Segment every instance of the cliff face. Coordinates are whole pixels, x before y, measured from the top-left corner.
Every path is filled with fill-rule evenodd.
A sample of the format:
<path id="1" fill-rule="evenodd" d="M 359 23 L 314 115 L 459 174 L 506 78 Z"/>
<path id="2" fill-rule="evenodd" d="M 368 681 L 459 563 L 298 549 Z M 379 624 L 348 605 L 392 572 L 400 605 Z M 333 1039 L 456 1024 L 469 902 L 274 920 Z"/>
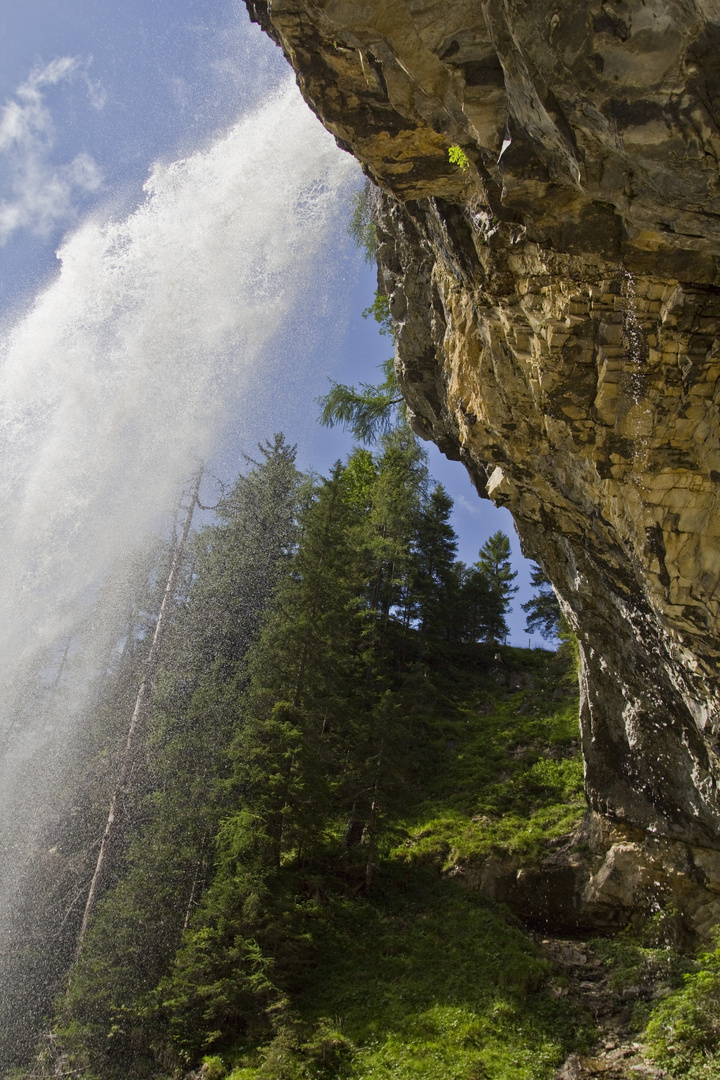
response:
<path id="1" fill-rule="evenodd" d="M 644 829 L 695 844 L 720 847 L 720 808 L 718 804 L 720 517 L 717 512 L 720 465 L 720 268 L 720 2 L 716 0 L 598 0 L 517 2 L 513 0 L 246 0 L 251 14 L 284 49 L 310 106 L 383 190 L 379 212 L 379 267 L 398 329 L 397 370 L 416 430 L 465 463 L 480 493 L 511 509 L 526 552 L 550 575 L 579 637 L 583 662 L 581 714 L 588 794 L 593 808 Z M 447 160 L 449 145 L 461 145 L 469 162 L 464 170 Z"/>

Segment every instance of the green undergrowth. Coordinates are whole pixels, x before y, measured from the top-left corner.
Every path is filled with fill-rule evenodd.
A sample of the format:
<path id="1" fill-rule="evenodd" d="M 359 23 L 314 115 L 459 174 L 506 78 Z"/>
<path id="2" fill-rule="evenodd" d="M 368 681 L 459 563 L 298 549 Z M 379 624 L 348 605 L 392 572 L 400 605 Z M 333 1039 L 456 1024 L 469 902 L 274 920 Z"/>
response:
<path id="1" fill-rule="evenodd" d="M 675 1080 L 720 1080 L 720 933 L 716 931 L 716 948 L 702 951 L 696 958 L 689 953 L 681 913 L 669 907 L 641 923 L 629 926 L 612 938 L 597 938 L 591 944 L 590 953 L 602 966 L 607 984 L 617 1003 L 617 1016 L 631 1039 L 639 1040 L 644 1046 L 647 1057 L 663 1070 L 662 1075 Z"/>
<path id="2" fill-rule="evenodd" d="M 66 1063 L 82 1080 L 173 1080 L 204 1064 L 204 1080 L 439 1080 L 549 1080 L 568 1053 L 585 1051 L 592 1041 L 592 1024 L 579 1008 L 555 995 L 557 973 L 510 912 L 465 884 L 473 875 L 457 873 L 490 857 L 509 860 L 509 868 L 536 863 L 584 814 L 573 658 L 541 650 L 421 640 L 399 634 L 390 640 L 398 676 L 377 707 L 377 739 L 367 737 L 353 712 L 355 683 L 349 680 L 343 723 L 357 725 L 358 737 L 343 756 L 313 758 L 314 742 L 301 743 L 299 712 L 282 700 L 268 715 L 248 713 L 235 754 L 236 786 L 244 802 L 223 821 L 216 847 L 215 871 L 187 925 L 153 967 L 147 936 L 166 948 L 162 908 L 146 910 L 145 862 L 127 878 L 135 891 L 119 888 L 104 900 L 54 1028 Z M 368 776 L 379 808 L 355 827 Z M 346 774 L 357 776 L 354 801 L 340 798 Z M 345 731 L 338 723 L 326 736 L 339 742 Z M 367 665 L 363 666 L 361 692 L 366 695 Z M 342 685 L 334 666 L 329 686 Z M 290 838 L 272 849 L 273 835 Z M 178 918 L 188 909 L 185 891 Z"/>
<path id="3" fill-rule="evenodd" d="M 673 990 L 651 1011 L 645 1037 L 651 1058 L 667 1071 L 667 1075 L 685 1080 L 718 1080 L 720 1074 L 720 936 L 716 936 L 716 948 L 702 953 L 690 971 L 685 972 L 682 986 Z"/>
<path id="4" fill-rule="evenodd" d="M 549 1077 L 570 1048 L 581 1048 L 590 1035 L 585 1016 L 550 997 L 547 987 L 552 968 L 512 919 L 488 901 L 422 868 L 388 877 L 376 894 L 366 898 L 328 897 L 307 915 L 306 932 L 315 949 L 315 962 L 305 974 L 293 1023 L 283 1026 L 273 1042 L 260 1049 L 236 1049 L 227 1056 L 237 1062 L 231 1073 L 232 1080 L 311 1080 L 322 1077 L 347 1077 L 356 1080 L 539 1080 Z"/>
<path id="5" fill-rule="evenodd" d="M 435 862 L 446 870 L 488 857 L 517 856 L 527 863 L 545 853 L 548 843 L 572 831 L 586 810 L 582 764 L 578 744 L 577 696 L 573 691 L 568 659 L 540 650 L 507 649 L 494 652 L 475 665 L 474 677 L 460 681 L 461 692 L 449 688 L 445 707 L 432 719 L 423 748 L 420 783 L 422 796 L 402 823 L 407 838 L 393 851 L 393 857 L 406 862 Z"/>
<path id="6" fill-rule="evenodd" d="M 619 1004 L 626 1003 L 626 1027 L 633 1037 L 641 1041 L 650 1060 L 660 1067 L 669 1080 L 720 1080 L 720 931 L 715 931 L 715 948 L 702 950 L 696 958 L 688 954 L 684 941 L 682 916 L 672 908 L 666 908 L 639 926 L 627 928 L 613 938 L 595 940 L 592 946 L 593 955 L 603 963 L 608 984 Z"/>
<path id="7" fill-rule="evenodd" d="M 541 650 L 457 646 L 446 652 L 439 646 L 426 660 L 429 674 L 414 717 L 416 763 L 414 780 L 395 821 L 386 822 L 370 892 L 327 872 L 338 836 L 328 836 L 328 860 L 305 886 L 306 901 L 292 930 L 306 957 L 288 994 L 288 1015 L 265 1046 L 236 1044 L 221 1055 L 232 1080 L 490 1080 L 547 1080 L 568 1053 L 586 1048 L 592 1040 L 592 1024 L 579 1010 L 553 998 L 548 990 L 556 974 L 507 910 L 463 886 L 451 869 L 490 856 L 535 862 L 555 838 L 571 831 L 585 811 L 578 743 L 577 703 L 569 659 Z"/>
<path id="8" fill-rule="evenodd" d="M 630 925 L 612 938 L 597 938 L 592 944 L 592 954 L 601 962 L 609 988 L 619 1001 L 625 1003 L 625 1023 L 628 1029 L 637 1036 L 641 1036 L 660 1001 L 681 987 L 686 976 L 697 969 L 697 964 L 684 946 L 685 936 L 681 917 L 675 909 L 667 908 L 637 925 Z"/>

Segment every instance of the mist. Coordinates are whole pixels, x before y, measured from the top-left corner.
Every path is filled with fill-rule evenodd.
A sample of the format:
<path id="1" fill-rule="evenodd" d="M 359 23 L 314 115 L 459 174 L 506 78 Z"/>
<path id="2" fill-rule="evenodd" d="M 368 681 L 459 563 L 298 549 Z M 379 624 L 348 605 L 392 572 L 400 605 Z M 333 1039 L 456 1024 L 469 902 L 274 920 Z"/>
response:
<path id="1" fill-rule="evenodd" d="M 324 275 L 317 270 L 331 250 L 360 170 L 313 117 L 289 77 L 271 96 L 203 150 L 152 171 L 139 205 L 120 221 L 97 212 L 61 244 L 57 277 L 2 334 L 0 385 L 0 558 L 3 569 L 0 597 L 0 1019 L 44 997 L 31 980 L 18 1001 L 18 979 L 12 977 L 33 891 L 33 873 L 43 859 L 55 819 L 68 802 L 73 767 L 85 737 L 81 725 L 84 697 L 123 629 L 123 577 L 111 578 L 148 537 L 164 532 L 185 481 L 230 437 L 243 438 L 234 426 L 253 395 L 269 391 L 262 382 L 283 339 L 293 335 L 295 312 L 321 302 Z M 89 613 L 98 625 L 97 603 L 103 595 L 102 631 L 87 633 Z M 52 918 L 65 918 L 64 897 Z"/>

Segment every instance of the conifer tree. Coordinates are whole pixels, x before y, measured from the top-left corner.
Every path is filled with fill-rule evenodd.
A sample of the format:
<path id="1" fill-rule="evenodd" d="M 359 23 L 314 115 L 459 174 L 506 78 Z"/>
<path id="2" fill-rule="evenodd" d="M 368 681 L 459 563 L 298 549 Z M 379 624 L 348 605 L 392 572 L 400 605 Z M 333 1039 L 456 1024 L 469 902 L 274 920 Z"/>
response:
<path id="1" fill-rule="evenodd" d="M 487 640 L 489 627 L 495 618 L 496 601 L 491 592 L 490 584 L 486 573 L 475 564 L 469 567 L 459 560 L 453 564 L 450 592 L 451 604 L 447 622 L 448 637 L 452 640 L 474 642 Z"/>
<path id="2" fill-rule="evenodd" d="M 450 521 L 453 502 L 441 484 L 437 484 L 423 505 L 419 518 L 414 546 L 413 579 L 417 614 L 423 636 L 453 637 L 451 625 L 453 621 L 452 604 L 457 604 L 459 597 L 453 587 L 458 582 L 454 571 L 457 539 Z"/>
<path id="3" fill-rule="evenodd" d="M 332 427 L 339 425 L 352 432 L 354 437 L 365 444 L 373 444 L 404 420 L 404 402 L 397 385 L 393 359 L 389 358 L 380 366 L 384 379 L 378 384 L 360 384 L 359 388 L 332 382 L 329 393 L 317 400 L 322 407 L 320 422 L 323 426 Z M 390 318 L 386 298 L 377 296 L 372 310 L 377 320 L 387 328 Z M 380 332 L 391 333 L 386 329 Z"/>
<path id="4" fill-rule="evenodd" d="M 527 614 L 526 633 L 531 634 L 538 630 L 544 639 L 558 638 L 562 625 L 562 614 L 551 583 L 539 566 L 534 566 L 531 577 L 531 585 L 538 590 L 535 596 L 521 606 Z"/>
<path id="5" fill-rule="evenodd" d="M 377 243 L 376 229 L 372 219 L 372 210 L 375 192 L 377 191 L 370 180 L 366 179 L 363 187 L 353 193 L 351 218 L 348 227 L 348 232 L 359 248 L 363 251 L 366 262 L 375 264 Z"/>
<path id="6" fill-rule="evenodd" d="M 331 834 L 347 853 L 347 873 L 358 878 L 358 887 L 372 888 L 376 852 L 386 814 L 401 790 L 407 747 L 407 716 L 394 697 L 403 684 L 386 639 L 417 522 L 418 490 L 425 482 L 424 458 L 408 431 L 388 435 L 377 460 L 364 450 L 354 452 L 345 468 L 338 463 L 328 480 L 319 485 L 302 521 L 300 537 L 292 566 L 247 663 L 248 685 L 239 702 L 239 730 L 232 748 L 234 809 L 219 833 L 217 871 L 161 992 L 177 1044 L 192 1052 L 214 1024 L 218 1031 L 247 1031 L 265 1024 L 271 1032 L 283 1024 L 287 988 L 283 977 L 299 944 L 293 935 L 294 895 L 305 867 L 322 863 Z"/>
<path id="7" fill-rule="evenodd" d="M 313 953 L 307 921 L 308 898 L 342 882 L 348 896 L 375 890 L 378 868 L 414 782 L 423 705 L 430 688 L 432 639 L 497 640 L 513 590 L 507 537 L 496 533 L 471 569 L 455 560 L 456 540 L 450 523 L 451 501 L 439 484 L 428 493 L 426 457 L 406 426 L 384 434 L 376 451 L 358 448 L 324 480 L 299 485 L 290 450 L 278 441 L 221 502 L 218 523 L 202 532 L 194 544 L 169 642 L 172 646 L 157 685 L 147 769 L 154 789 L 143 805 L 145 820 L 128 855 L 129 872 L 100 906 L 65 1004 L 63 1039 L 76 1069 L 96 1069 L 103 1080 L 178 1072 L 209 1051 L 223 1052 L 241 1039 L 264 1043 L 290 1030 L 293 988 Z M 271 518 L 275 547 L 266 539 Z"/>
<path id="8" fill-rule="evenodd" d="M 262 455 L 219 506 L 220 522 L 205 529 L 197 537 L 167 638 L 167 648 L 158 671 L 147 744 L 147 770 L 151 792 L 143 800 L 136 834 L 128 850 L 126 870 L 99 905 L 62 1006 L 58 1029 L 62 1045 L 76 1067 L 97 1070 L 104 1076 L 146 1076 L 154 1069 L 155 1049 L 168 1037 L 153 996 L 154 987 L 166 971 L 210 879 L 216 856 L 213 842 L 222 814 L 227 811 L 228 747 L 238 723 L 236 680 L 246 651 L 256 633 L 263 608 L 273 592 L 293 544 L 299 477 L 294 465 L 295 450 L 280 437 L 260 448 Z"/>
<path id="9" fill-rule="evenodd" d="M 385 627 L 393 609 L 402 607 L 408 603 L 408 589 L 412 587 L 409 579 L 412 547 L 427 486 L 426 456 L 407 427 L 400 425 L 382 439 L 382 451 L 376 460 L 376 477 L 369 494 L 368 513 L 362 518 L 354 541 L 360 553 L 368 560 L 369 605 Z"/>
<path id="10" fill-rule="evenodd" d="M 511 569 L 510 556 L 511 552 L 509 538 L 500 529 L 490 537 L 480 550 L 478 562 L 474 566 L 485 578 L 488 588 L 489 599 L 487 619 L 485 625 L 485 640 L 498 643 L 505 641 L 509 631 L 506 618 L 512 597 L 518 590 L 512 583 L 518 574 Z"/>

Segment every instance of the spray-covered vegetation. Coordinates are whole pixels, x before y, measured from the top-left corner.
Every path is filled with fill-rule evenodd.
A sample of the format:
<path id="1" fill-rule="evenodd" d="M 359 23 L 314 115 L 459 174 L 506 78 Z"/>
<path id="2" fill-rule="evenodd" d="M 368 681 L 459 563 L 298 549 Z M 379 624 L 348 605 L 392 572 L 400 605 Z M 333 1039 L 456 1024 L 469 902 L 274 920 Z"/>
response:
<path id="1" fill-rule="evenodd" d="M 650 1052 L 654 1060 L 667 1070 L 667 1075 L 688 1080 L 712 1080 L 720 1076 L 720 943 L 714 949 L 702 952 L 692 970 L 684 972 L 683 985 L 665 998 L 651 1013 L 646 1034 Z"/>
<path id="2" fill-rule="evenodd" d="M 212 1080 L 549 1080 L 568 1053 L 588 1050 L 595 1028 L 580 999 L 558 993 L 558 970 L 509 912 L 472 888 L 473 872 L 488 859 L 531 867 L 576 826 L 585 811 L 578 741 L 573 652 L 508 648 L 505 617 L 514 588 L 507 536 L 492 535 L 471 568 L 457 561 L 449 497 L 429 478 L 423 452 L 402 425 L 379 437 L 376 449 L 358 448 L 325 479 L 301 477 L 281 435 L 264 447 L 191 542 L 174 600 L 143 740 L 109 874 L 67 981 L 58 975 L 70 962 L 88 864 L 55 973 L 60 996 L 31 1064 L 14 1077 L 78 1076 L 90 1080 L 161 1080 L 197 1070 Z M 646 1024 L 651 1053 L 679 1076 L 713 1076 L 718 955 L 709 952 L 694 966 L 667 943 L 622 937 L 590 948 L 622 998 L 627 983 L 660 979 L 672 993 L 658 1005 L 637 1006 L 631 1022 L 639 1033 Z M 113 755 L 100 747 L 121 741 L 163 581 L 162 558 L 151 574 L 152 588 L 131 605 L 145 631 L 130 630 L 94 701 L 96 735 L 79 789 L 90 811 L 78 836 L 102 829 L 103 793 L 111 789 Z M 537 603 L 527 609 L 547 632 L 560 624 L 539 572 Z"/>
<path id="3" fill-rule="evenodd" d="M 366 263 L 375 264 L 377 249 L 377 231 L 372 215 L 374 201 L 377 196 L 377 190 L 370 180 L 366 180 L 364 185 L 353 193 L 350 220 L 348 226 L 349 234 L 363 253 Z"/>
<path id="4" fill-rule="evenodd" d="M 100 1080 L 173 1076 L 205 1062 L 205 1076 L 251 1078 L 383 1077 L 547 1078 L 566 1052 L 587 1040 L 587 1022 L 549 994 L 551 967 L 507 912 L 464 887 L 457 868 L 494 851 L 536 856 L 552 838 L 573 825 L 584 810 L 575 707 L 552 696 L 569 665 L 561 654 L 508 649 L 506 615 L 514 588 L 507 537 L 496 533 L 470 568 L 457 560 L 449 497 L 428 475 L 424 454 L 402 425 L 381 436 L 375 452 L 359 447 L 324 480 L 301 478 L 281 436 L 264 448 L 190 545 L 155 680 L 150 716 L 111 873 L 32 1069 L 34 1075 L 72 1075 Z M 114 739 L 122 725 L 109 703 L 98 711 Z M 125 715 L 138 676 L 129 669 L 120 714 Z M 102 799 L 94 792 L 94 819 L 100 828 Z"/>

